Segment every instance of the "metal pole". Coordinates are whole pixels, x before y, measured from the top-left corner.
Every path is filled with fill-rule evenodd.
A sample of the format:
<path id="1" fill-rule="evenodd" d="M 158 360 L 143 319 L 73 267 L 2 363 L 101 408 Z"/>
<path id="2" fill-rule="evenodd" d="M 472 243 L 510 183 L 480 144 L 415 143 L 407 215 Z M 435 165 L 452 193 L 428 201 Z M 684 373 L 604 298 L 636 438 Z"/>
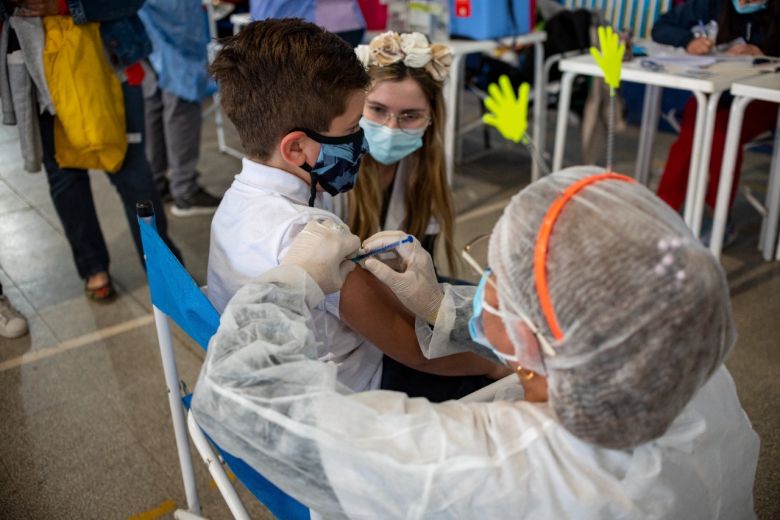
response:
<path id="1" fill-rule="evenodd" d="M 567 128 L 567 121 L 570 105 L 573 82 L 576 74 L 567 71 L 563 73 L 561 80 L 561 88 L 558 108 L 555 140 L 553 162 L 552 166 L 554 171 L 558 171 L 562 167 Z"/>
<path id="2" fill-rule="evenodd" d="M 610 96 L 608 108 L 608 120 L 607 139 L 606 162 L 608 172 L 613 172 L 613 159 L 615 123 L 615 106 L 616 102 L 615 97 L 615 91 L 614 87 L 610 87 Z"/>
<path id="3" fill-rule="evenodd" d="M 176 443 L 188 507 L 189 511 L 197 515 L 201 514 L 187 432 L 185 421 L 184 411 L 179 392 L 179 381 L 171 334 L 166 314 L 161 311 L 153 303 L 153 310 L 165 381 L 173 424 Z M 146 200 L 136 203 L 136 212 L 139 218 L 149 225 L 154 225 L 154 207 L 151 201 Z"/>

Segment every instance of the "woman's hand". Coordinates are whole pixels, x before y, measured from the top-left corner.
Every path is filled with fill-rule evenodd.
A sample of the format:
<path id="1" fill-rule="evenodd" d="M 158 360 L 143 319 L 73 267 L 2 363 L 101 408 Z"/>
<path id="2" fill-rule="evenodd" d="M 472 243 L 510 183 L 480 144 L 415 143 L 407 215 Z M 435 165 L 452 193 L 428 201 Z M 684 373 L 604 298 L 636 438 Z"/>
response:
<path id="1" fill-rule="evenodd" d="M 370 258 L 365 261 L 364 267 L 388 287 L 408 310 L 434 325 L 443 298 L 443 294 L 438 284 L 432 260 L 429 254 L 422 247 L 419 241 L 415 238 L 412 244 L 404 244 L 396 249 L 403 262 L 404 272 L 397 272 L 375 258 Z M 376 234 L 364 241 L 362 247 L 367 250 L 376 249 L 405 238 L 407 233 L 400 231 L 384 231 Z"/>
<path id="2" fill-rule="evenodd" d="M 739 44 L 732 47 L 727 51 L 727 54 L 732 55 L 741 55 L 760 56 L 764 55 L 760 48 L 754 45 L 745 43 L 746 44 Z"/>
<path id="3" fill-rule="evenodd" d="M 697 37 L 690 41 L 686 47 L 686 52 L 690 54 L 697 55 L 705 55 L 710 53 L 713 49 L 714 43 L 711 39 L 704 37 Z"/>

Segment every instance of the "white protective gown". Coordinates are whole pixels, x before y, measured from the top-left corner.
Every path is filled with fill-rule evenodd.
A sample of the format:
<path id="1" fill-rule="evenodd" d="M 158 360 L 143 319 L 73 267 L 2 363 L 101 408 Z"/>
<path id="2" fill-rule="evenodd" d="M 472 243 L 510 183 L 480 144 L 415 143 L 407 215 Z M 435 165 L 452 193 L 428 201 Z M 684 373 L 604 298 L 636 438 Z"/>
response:
<path id="1" fill-rule="evenodd" d="M 480 403 L 448 402 L 436 404 L 387 390 L 354 394 L 336 380 L 336 365 L 316 361 L 317 342 L 311 329 L 312 311 L 325 297 L 313 281 L 299 267 L 285 266 L 265 274 L 240 290 L 223 313 L 219 332 L 212 340 L 194 395 L 192 410 L 200 425 L 215 441 L 325 518 L 414 519 L 573 518 L 581 519 L 626 518 L 733 519 L 754 518 L 752 492 L 759 442 L 738 400 L 734 384 L 725 366 L 717 370 L 661 438 L 629 450 L 609 450 L 580 441 L 560 426 L 550 406 L 519 401 Z"/>

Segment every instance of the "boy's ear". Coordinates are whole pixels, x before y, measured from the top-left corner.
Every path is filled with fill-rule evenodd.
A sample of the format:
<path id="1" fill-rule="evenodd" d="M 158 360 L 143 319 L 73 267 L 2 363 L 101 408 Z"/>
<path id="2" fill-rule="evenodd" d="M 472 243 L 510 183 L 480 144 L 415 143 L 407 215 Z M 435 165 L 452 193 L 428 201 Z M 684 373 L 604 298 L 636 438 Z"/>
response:
<path id="1" fill-rule="evenodd" d="M 299 167 L 303 165 L 308 159 L 305 151 L 307 147 L 309 140 L 306 134 L 301 131 L 294 131 L 285 135 L 281 140 L 279 147 L 281 155 L 284 160 L 292 165 Z"/>

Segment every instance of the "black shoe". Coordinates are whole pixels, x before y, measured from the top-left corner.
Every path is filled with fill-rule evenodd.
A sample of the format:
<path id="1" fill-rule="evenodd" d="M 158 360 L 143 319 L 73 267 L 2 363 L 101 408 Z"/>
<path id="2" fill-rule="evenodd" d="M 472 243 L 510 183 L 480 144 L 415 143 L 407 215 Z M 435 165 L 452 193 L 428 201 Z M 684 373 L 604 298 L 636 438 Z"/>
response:
<path id="1" fill-rule="evenodd" d="M 158 191 L 162 203 L 169 203 L 174 201 L 173 197 L 170 191 L 170 186 L 169 182 L 166 178 L 163 185 Z"/>
<path id="2" fill-rule="evenodd" d="M 171 194 L 171 184 L 165 176 L 162 180 L 155 179 L 154 183 L 154 187 L 157 189 L 157 193 L 160 197 L 160 201 L 164 204 L 166 204 L 173 201 L 173 197 Z"/>
<path id="3" fill-rule="evenodd" d="M 174 216 L 181 217 L 186 217 L 209 214 L 215 212 L 222 198 L 211 195 L 199 187 L 195 193 L 185 199 L 175 199 L 171 211 Z"/>

